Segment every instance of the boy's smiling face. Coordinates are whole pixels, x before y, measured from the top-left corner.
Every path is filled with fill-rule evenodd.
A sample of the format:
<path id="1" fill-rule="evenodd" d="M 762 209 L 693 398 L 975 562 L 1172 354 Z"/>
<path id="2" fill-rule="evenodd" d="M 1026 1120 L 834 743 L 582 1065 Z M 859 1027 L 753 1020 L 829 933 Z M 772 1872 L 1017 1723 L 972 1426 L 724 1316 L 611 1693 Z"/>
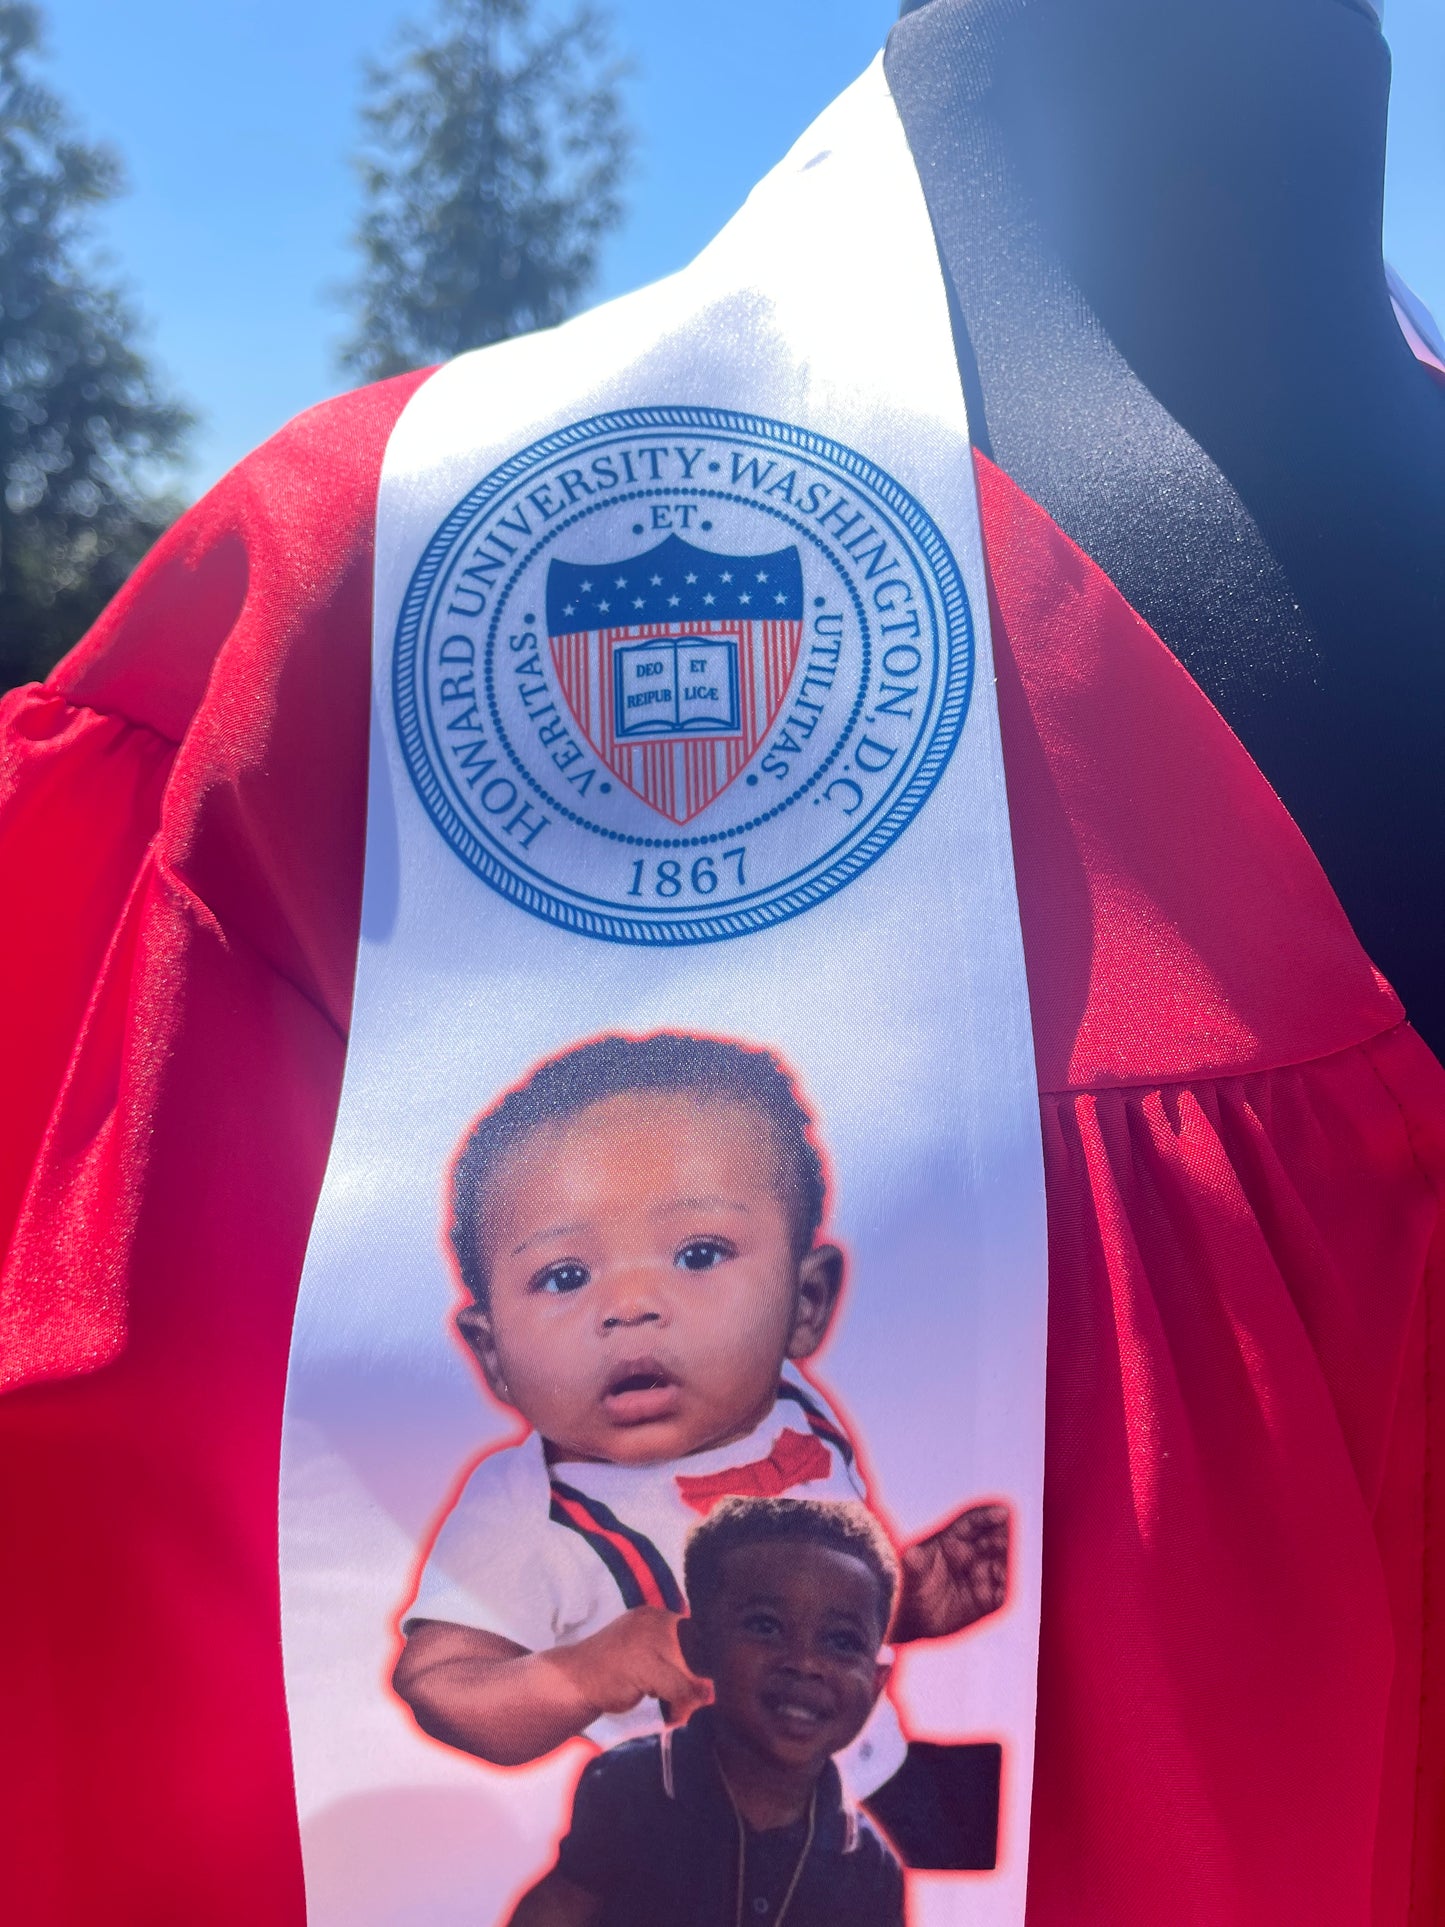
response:
<path id="1" fill-rule="evenodd" d="M 801 1539 L 739 1546 L 724 1556 L 717 1596 L 694 1605 L 694 1617 L 682 1622 L 678 1631 L 689 1668 L 712 1681 L 720 1747 L 730 1755 L 724 1769 L 750 1763 L 811 1777 L 860 1733 L 889 1674 L 878 1656 L 885 1630 L 878 1577 L 862 1559 L 829 1545 Z"/>
<path id="2" fill-rule="evenodd" d="M 457 1320 L 496 1395 L 521 1412 L 548 1443 L 554 1457 L 640 1464 L 684 1456 L 746 1435 L 774 1403 L 781 1361 L 811 1355 L 826 1333 L 841 1283 L 842 1255 L 829 1245 L 795 1256 L 795 1193 L 766 1117 L 743 1101 L 649 1090 L 620 1094 L 531 1133 L 491 1171 L 476 1202 L 489 1283 L 488 1304 L 465 1306 Z"/>

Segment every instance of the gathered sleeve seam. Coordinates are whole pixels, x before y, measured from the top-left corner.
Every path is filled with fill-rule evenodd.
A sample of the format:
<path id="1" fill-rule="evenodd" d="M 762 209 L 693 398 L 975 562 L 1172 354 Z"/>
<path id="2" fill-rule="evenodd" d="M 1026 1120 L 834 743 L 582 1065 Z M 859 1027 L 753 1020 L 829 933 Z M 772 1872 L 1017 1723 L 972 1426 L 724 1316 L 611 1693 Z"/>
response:
<path id="1" fill-rule="evenodd" d="M 71 711 L 95 716 L 100 720 L 116 723 L 133 730 L 143 732 L 177 752 L 183 747 L 183 740 L 159 728 L 156 724 L 116 708 L 104 708 L 91 701 L 74 696 L 63 687 L 47 681 L 28 686 L 31 691 L 60 701 Z M 26 693 L 23 689 L 15 693 Z"/>
<path id="2" fill-rule="evenodd" d="M 1088 1099 L 1116 1091 L 1122 1094 L 1177 1090 L 1191 1090 L 1311 1069 L 1369 1049 L 1411 1026 L 1403 1017 L 1351 1041 L 1311 1057 L 1211 1068 L 1174 1075 L 1109 1076 L 1039 1088 L 1040 1100 Z"/>

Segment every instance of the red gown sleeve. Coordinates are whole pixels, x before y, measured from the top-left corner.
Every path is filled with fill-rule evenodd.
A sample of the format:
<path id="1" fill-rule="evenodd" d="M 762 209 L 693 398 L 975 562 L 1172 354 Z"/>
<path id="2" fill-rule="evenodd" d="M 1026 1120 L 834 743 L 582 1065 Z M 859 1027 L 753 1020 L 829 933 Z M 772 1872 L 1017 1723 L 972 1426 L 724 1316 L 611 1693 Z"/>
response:
<path id="1" fill-rule="evenodd" d="M 372 524 L 381 453 L 415 376 L 310 412 L 239 467 L 162 542 L 94 631 L 43 688 L 17 692 L 4 704 L 4 901 L 23 905 L 24 942 L 5 946 L 11 1049 L 22 1067 L 6 1107 L 0 1355 L 11 1390 L 0 1402 L 0 1649 L 7 1653 L 0 1837 L 6 1918 L 28 1927 L 255 1926 L 303 1919 L 277 1631 L 275 1481 L 291 1307 L 339 1094 L 359 909 L 365 790 Z"/>
<path id="2" fill-rule="evenodd" d="M 979 463 L 1006 766 L 1041 1094 L 1051 1253 L 1044 1572 L 1029 1927 L 1216 1927 L 1426 1927 L 1445 1919 L 1445 1411 L 1441 1373 L 1445 1323 L 1445 1075 L 1365 956 L 1310 849 L 1242 747 L 1187 674 L 1096 567 L 1000 471 Z"/>
<path id="3" fill-rule="evenodd" d="M 26 690 L 7 704 L 0 808 L 6 828 L 0 843 L 0 901 L 12 907 L 14 939 L 0 947 L 0 1006 L 7 1012 L 6 1103 L 0 1109 L 0 1220 L 11 1248 L 22 1220 L 29 1226 L 45 1215 L 44 1192 L 72 1185 L 74 1207 L 84 1217 L 94 1217 L 108 1134 L 84 1088 L 91 1065 L 114 1058 L 122 1010 L 103 988 L 122 972 L 130 902 L 155 831 L 176 745 L 153 730 L 70 702 L 56 690 Z M 40 1280 L 9 1264 L 0 1283 L 0 1380 L 7 1384 L 87 1368 L 114 1356 L 122 1339 L 123 1307 L 88 1266 L 46 1263 Z"/>

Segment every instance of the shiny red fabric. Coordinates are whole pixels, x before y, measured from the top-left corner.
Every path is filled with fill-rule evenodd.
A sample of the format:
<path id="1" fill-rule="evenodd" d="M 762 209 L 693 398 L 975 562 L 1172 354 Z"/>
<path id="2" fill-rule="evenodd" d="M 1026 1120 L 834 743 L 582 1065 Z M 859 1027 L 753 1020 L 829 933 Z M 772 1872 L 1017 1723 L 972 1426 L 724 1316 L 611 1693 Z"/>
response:
<path id="1" fill-rule="evenodd" d="M 980 463 L 1006 756 L 1042 1097 L 1051 1251 L 1045 1579 L 1029 1927 L 1424 1927 L 1445 1918 L 1445 1559 L 1440 1467 L 1445 1078 L 1361 953 L 1319 869 L 1268 786 L 1195 686 L 1104 578 L 1004 476 Z M 2 951 L 8 1099 L 0 1115 L 0 1339 L 6 1703 L 0 1855 L 8 1918 L 29 1927 L 300 1927 L 304 1912 L 279 1660 L 275 1477 L 293 1295 L 339 1096 L 362 866 L 372 509 L 384 441 L 417 376 L 362 392 L 303 417 L 239 468 L 177 527 L 51 683 L 5 702 L 0 895 L 20 929 Z"/>

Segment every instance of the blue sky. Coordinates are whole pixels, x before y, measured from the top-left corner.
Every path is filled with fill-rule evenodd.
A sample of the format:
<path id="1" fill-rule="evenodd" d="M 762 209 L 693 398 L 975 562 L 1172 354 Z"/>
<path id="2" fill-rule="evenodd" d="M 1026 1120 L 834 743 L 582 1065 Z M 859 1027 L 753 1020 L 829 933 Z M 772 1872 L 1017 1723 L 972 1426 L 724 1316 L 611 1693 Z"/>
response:
<path id="1" fill-rule="evenodd" d="M 202 414 L 188 484 L 198 491 L 292 414 L 344 386 L 333 359 L 345 322 L 330 293 L 349 276 L 357 196 L 351 168 L 362 61 L 385 52 L 399 23 L 426 10 L 422 0 L 50 0 L 48 76 L 90 135 L 108 138 L 125 157 L 131 192 L 105 216 L 102 237 L 149 320 L 152 351 L 170 381 Z M 642 137 L 626 226 L 608 241 L 598 295 L 618 294 L 684 264 L 814 115 L 873 56 L 897 10 L 890 0 L 612 0 L 618 40 L 636 64 L 628 100 Z M 1439 315 L 1445 306 L 1445 10 L 1440 0 L 1388 0 L 1387 33 L 1396 59 L 1386 240 L 1392 259 Z"/>

